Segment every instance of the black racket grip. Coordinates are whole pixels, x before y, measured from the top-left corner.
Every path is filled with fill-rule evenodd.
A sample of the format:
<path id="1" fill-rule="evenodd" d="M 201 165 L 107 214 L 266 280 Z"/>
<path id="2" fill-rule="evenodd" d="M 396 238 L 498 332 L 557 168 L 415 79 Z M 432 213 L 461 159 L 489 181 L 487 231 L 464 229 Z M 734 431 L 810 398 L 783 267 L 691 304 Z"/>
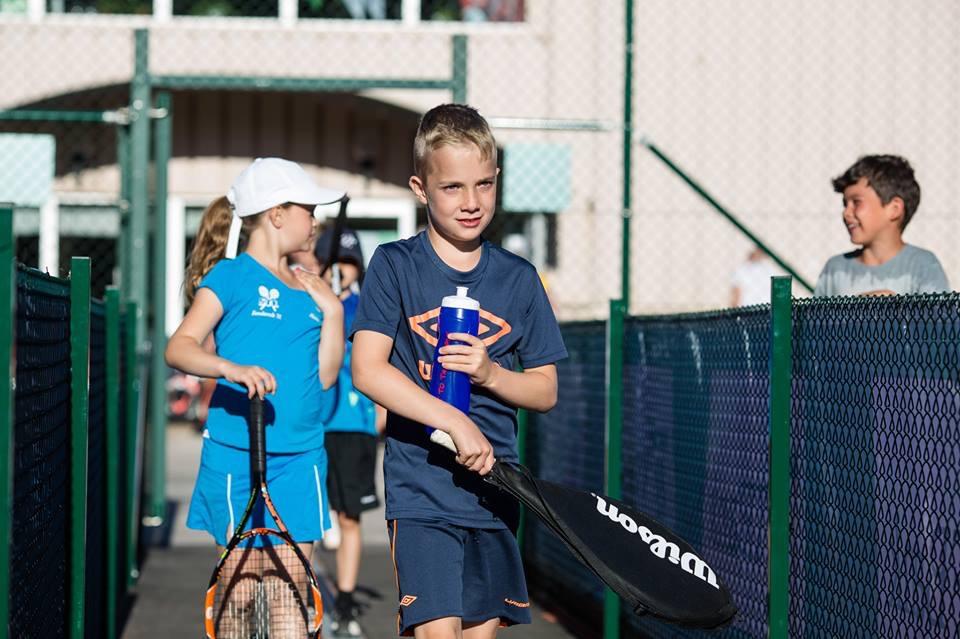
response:
<path id="1" fill-rule="evenodd" d="M 264 402 L 259 396 L 255 395 L 250 401 L 248 431 L 249 429 L 252 481 L 253 486 L 259 486 L 265 480 L 265 453 Z"/>
<path id="2" fill-rule="evenodd" d="M 320 271 L 319 276 L 323 277 L 327 271 L 335 263 L 339 261 L 340 243 L 342 235 L 343 229 L 345 225 L 347 206 L 350 200 L 349 196 L 345 194 L 340 201 L 338 214 L 335 220 L 333 232 L 327 258 Z"/>

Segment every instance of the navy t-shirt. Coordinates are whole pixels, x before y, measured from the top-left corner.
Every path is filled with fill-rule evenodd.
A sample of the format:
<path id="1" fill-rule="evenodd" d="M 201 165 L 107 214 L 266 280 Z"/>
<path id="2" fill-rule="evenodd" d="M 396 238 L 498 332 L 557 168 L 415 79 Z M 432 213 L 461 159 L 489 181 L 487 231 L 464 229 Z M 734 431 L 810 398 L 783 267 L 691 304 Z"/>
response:
<path id="1" fill-rule="evenodd" d="M 386 335 L 394 341 L 390 363 L 428 391 L 442 297 L 455 294 L 457 286 L 469 286 L 469 296 L 481 303 L 479 336 L 485 343 L 491 360 L 507 370 L 514 370 L 518 362 L 528 369 L 557 362 L 567 355 L 554 314 L 535 268 L 522 258 L 484 241 L 480 261 L 474 269 L 463 273 L 446 265 L 434 251 L 425 231 L 414 237 L 380 246 L 371 259 L 350 337 L 365 329 Z M 429 442 L 425 427 L 390 412 L 387 421 L 387 440 L 384 466 L 387 519 L 415 518 L 445 521 L 465 527 L 498 528 L 515 527 L 517 511 L 515 502 L 481 480 L 480 476 L 458 465 L 449 451 Z M 516 461 L 516 409 L 480 387 L 472 387 L 470 416 L 493 446 L 497 460 Z"/>

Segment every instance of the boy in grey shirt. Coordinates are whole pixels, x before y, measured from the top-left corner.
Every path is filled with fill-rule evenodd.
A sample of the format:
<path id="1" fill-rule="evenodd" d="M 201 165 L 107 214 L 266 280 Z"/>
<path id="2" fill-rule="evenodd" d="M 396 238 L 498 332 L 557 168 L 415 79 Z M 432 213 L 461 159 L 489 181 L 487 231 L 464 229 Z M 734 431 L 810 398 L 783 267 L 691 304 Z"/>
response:
<path id="1" fill-rule="evenodd" d="M 916 211 L 920 201 L 920 187 L 907 160 L 893 155 L 863 156 L 843 174 L 833 180 L 834 190 L 843 195 L 843 219 L 852 243 L 861 245 L 861 249 L 829 258 L 820 275 L 814 291 L 814 296 L 865 295 L 881 295 L 942 292 L 951 290 L 941 264 L 932 252 L 904 243 L 902 232 Z"/>

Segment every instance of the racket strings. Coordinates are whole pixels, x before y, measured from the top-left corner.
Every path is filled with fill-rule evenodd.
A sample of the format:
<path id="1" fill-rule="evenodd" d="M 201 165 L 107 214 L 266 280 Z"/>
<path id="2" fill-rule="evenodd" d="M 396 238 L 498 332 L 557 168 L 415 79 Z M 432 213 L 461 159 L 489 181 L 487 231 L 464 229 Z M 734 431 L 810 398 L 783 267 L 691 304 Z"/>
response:
<path id="1" fill-rule="evenodd" d="M 293 549 L 284 543 L 275 546 L 236 548 L 227 558 L 221 570 L 214 600 L 214 625 L 217 639 L 301 639 L 308 636 L 308 624 L 314 613 L 308 593 L 308 579 L 306 570 Z"/>

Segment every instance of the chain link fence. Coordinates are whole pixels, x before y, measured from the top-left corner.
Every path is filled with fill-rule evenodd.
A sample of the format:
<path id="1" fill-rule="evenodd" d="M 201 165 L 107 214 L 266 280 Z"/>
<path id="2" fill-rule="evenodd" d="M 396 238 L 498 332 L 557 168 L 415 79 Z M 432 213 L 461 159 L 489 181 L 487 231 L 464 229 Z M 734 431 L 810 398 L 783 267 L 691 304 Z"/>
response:
<path id="1" fill-rule="evenodd" d="M 597 356 L 599 323 L 622 290 L 624 219 L 628 227 L 630 312 L 633 316 L 724 307 L 753 243 L 691 186 L 709 194 L 812 284 L 828 256 L 850 249 L 831 179 L 865 153 L 899 153 L 913 162 L 924 196 L 904 239 L 937 254 L 955 288 L 960 280 L 960 227 L 949 190 L 960 178 L 960 87 L 954 34 L 960 29 L 960 4 L 931 0 L 920 9 L 905 0 L 785 3 L 635 2 L 632 33 L 627 33 L 626 3 L 535 0 L 312 0 L 282 1 L 0 0 L 0 72 L 6 80 L 0 100 L 0 199 L 16 202 L 17 257 L 22 262 L 63 276 L 71 255 L 91 255 L 95 298 L 111 283 L 124 283 L 120 241 L 128 215 L 128 127 L 123 124 L 135 71 L 135 31 L 146 29 L 145 72 L 152 91 L 172 94 L 172 154 L 168 161 L 170 202 L 184 223 L 170 228 L 168 277 L 177 289 L 200 213 L 254 156 L 281 155 L 303 163 L 319 182 L 349 190 L 352 220 L 369 258 L 375 244 L 416 232 L 427 220 L 407 189 L 414 133 L 420 113 L 441 102 L 465 98 L 489 119 L 498 140 L 501 171 L 498 210 L 488 236 L 538 265 L 566 335 L 572 359 L 561 367 L 563 411 L 531 420 L 531 438 L 552 447 L 554 420 L 600 425 L 607 390 Z M 625 415 L 647 429 L 629 432 L 635 469 L 624 475 L 625 490 L 663 507 L 665 519 L 710 548 L 739 593 L 758 580 L 756 557 L 729 542 L 738 532 L 702 539 L 691 514 L 723 503 L 730 484 L 740 489 L 741 524 L 762 537 L 761 477 L 746 469 L 762 463 L 758 372 L 766 360 L 762 312 L 750 311 L 654 340 L 658 323 L 630 323 L 627 370 L 641 382 L 625 396 Z M 903 472 L 924 487 L 934 480 L 925 469 L 954 400 L 947 373 L 867 388 L 876 375 L 890 376 L 914 356 L 945 372 L 950 365 L 949 315 L 875 318 L 867 305 L 863 320 L 880 333 L 850 334 L 849 343 L 876 349 L 878 336 L 903 343 L 901 354 L 872 360 L 859 350 L 824 356 L 836 359 L 837 387 L 797 386 L 799 408 L 808 407 L 812 391 L 836 412 L 850 398 L 874 407 L 845 415 L 862 427 L 882 419 L 892 434 L 908 426 L 923 434 L 901 461 L 875 462 L 877 489 L 911 497 L 908 519 L 930 530 L 950 526 L 925 514 L 930 503 L 952 508 L 952 502 L 901 482 Z M 835 431 L 830 420 L 805 432 L 802 472 L 835 482 L 821 493 L 867 516 L 874 506 L 830 466 L 848 454 L 837 446 L 846 435 L 879 455 L 889 440 Z M 816 580 L 835 557 L 811 544 L 817 530 L 836 525 L 836 506 L 817 506 L 796 513 L 807 521 L 794 606 L 823 606 L 837 598 Z M 863 578 L 878 581 L 871 600 L 851 603 L 842 626 L 810 616 L 796 632 L 845 632 L 856 625 L 890 635 L 885 621 L 863 612 L 907 588 L 907 607 L 955 604 L 876 573 Z M 663 477 L 642 475 L 651 457 L 675 474 L 680 452 L 696 457 L 698 483 L 687 492 L 649 491 Z M 547 584 L 569 570 L 533 525 L 526 542 Z M 562 449 L 564 480 L 596 489 L 599 475 L 577 473 L 595 451 L 590 442 Z M 736 629 L 763 634 L 762 603 L 749 593 Z M 635 357 L 672 366 L 669 355 L 682 346 L 693 353 L 673 379 L 655 366 L 635 369 Z M 941 583 L 944 575 L 911 554 L 901 569 L 923 571 L 923 583 Z M 660 417 L 683 408 L 682 432 L 665 433 Z M 625 41 L 632 40 L 633 70 L 630 96 L 625 85 Z M 943 617 L 915 630 L 934 634 L 954 628 Z M 905 418 L 903 397 L 910 397 L 922 423 Z M 937 346 L 911 350 L 917 336 L 934 336 Z M 716 438 L 715 454 L 696 447 L 705 434 Z M 716 326 L 738 341 L 714 345 Z M 534 455 L 530 464 L 548 474 L 554 467 Z M 942 547 L 910 548 L 944 558 Z M 720 425 L 704 417 L 707 412 L 732 418 Z M 836 326 L 828 317 L 818 330 L 825 336 Z M 740 362 L 729 369 L 719 364 L 728 356 Z M 145 168 L 149 192 L 156 174 Z"/>
<path id="2" fill-rule="evenodd" d="M 198 208 L 222 193 L 250 157 L 282 154 L 310 166 L 317 178 L 399 212 L 409 206 L 410 143 L 419 113 L 456 95 L 477 106 L 492 122 L 501 150 L 501 202 L 490 237 L 523 253 L 540 267 L 561 320 L 605 318 L 608 298 L 621 296 L 625 148 L 623 126 L 626 103 L 631 108 L 630 312 L 666 312 L 723 307 L 731 303 L 732 281 L 753 245 L 649 149 L 653 144 L 812 284 L 828 256 L 850 249 L 829 180 L 866 152 L 900 153 L 912 160 L 925 195 L 905 239 L 936 252 L 953 282 L 960 281 L 960 263 L 951 250 L 960 237 L 949 188 L 957 180 L 960 127 L 952 116 L 960 105 L 952 34 L 960 23 L 960 7 L 947 0 L 935 0 L 918 12 L 904 0 L 847 3 L 839 12 L 826 0 L 786 7 L 723 0 L 708 6 L 659 0 L 636 4 L 632 28 L 633 80 L 630 99 L 625 101 L 625 4 L 535 0 L 433 1 L 310 0 L 294 3 L 235 0 L 180 1 L 147 6 L 132 0 L 46 3 L 47 13 L 71 15 L 37 24 L 10 21 L 27 5 L 4 1 L 0 19 L 9 23 L 0 51 L 8 89 L 0 100 L 3 108 L 114 109 L 128 105 L 133 65 L 133 29 L 145 26 L 135 15 L 152 10 L 147 67 L 155 90 L 173 90 L 175 121 L 169 192 Z M 2 132 L 54 134 L 57 160 L 55 189 L 67 220 L 84 219 L 77 234 L 66 221 L 61 252 L 86 251 L 94 257 L 95 283 L 117 265 L 108 244 L 117 218 L 103 212 L 119 199 L 115 127 L 98 123 L 4 122 Z M 35 231 L 21 233 L 20 254 L 26 264 L 37 264 L 43 248 Z M 897 34 L 895 51 L 870 33 Z M 130 19 L 99 20 L 89 14 L 130 14 Z M 848 38 L 844 25 L 859 21 L 865 26 Z M 453 40 L 457 33 L 467 38 L 460 52 Z M 71 207 L 92 213 L 90 224 Z"/>
<path id="3" fill-rule="evenodd" d="M 655 143 L 813 284 L 828 256 L 853 250 L 841 219 L 841 198 L 829 184 L 862 154 L 899 153 L 912 162 L 923 192 L 921 204 L 903 239 L 933 251 L 942 262 L 953 287 L 960 286 L 960 259 L 955 248 L 960 238 L 953 188 L 960 176 L 960 129 L 956 117 L 960 96 L 955 78 L 958 66 L 954 34 L 960 23 L 960 5 L 947 0 L 924 3 L 922 9 L 905 0 L 781 3 L 723 1 L 706 3 L 656 1 L 637 3 L 634 105 L 637 131 Z M 633 177 L 637 192 L 633 237 L 635 308 L 658 310 L 715 308 L 727 305 L 733 271 L 747 259 L 751 245 L 643 146 L 638 147 Z"/>
<path id="4" fill-rule="evenodd" d="M 792 392 L 790 400 L 789 581 L 789 636 L 884 637 L 955 637 L 960 626 L 957 555 L 960 551 L 960 511 L 956 495 L 960 436 L 960 294 L 875 299 L 838 298 L 796 301 L 793 309 Z M 776 585 L 768 585 L 770 470 L 770 306 L 736 311 L 628 318 L 624 330 L 623 430 L 622 445 L 624 500 L 638 506 L 694 544 L 731 589 L 740 614 L 717 637 L 767 637 L 769 600 Z M 560 364 L 561 400 L 551 414 L 530 416 L 526 453 L 529 466 L 543 477 L 596 492 L 602 487 L 605 452 L 602 430 L 607 390 L 603 385 L 606 326 L 597 322 L 564 325 L 570 359 Z M 534 592 L 544 591 L 567 609 L 576 609 L 579 621 L 598 624 L 603 591 L 600 583 L 536 522 L 527 522 L 524 551 Z M 624 637 L 677 637 L 701 635 L 623 612 Z"/>

